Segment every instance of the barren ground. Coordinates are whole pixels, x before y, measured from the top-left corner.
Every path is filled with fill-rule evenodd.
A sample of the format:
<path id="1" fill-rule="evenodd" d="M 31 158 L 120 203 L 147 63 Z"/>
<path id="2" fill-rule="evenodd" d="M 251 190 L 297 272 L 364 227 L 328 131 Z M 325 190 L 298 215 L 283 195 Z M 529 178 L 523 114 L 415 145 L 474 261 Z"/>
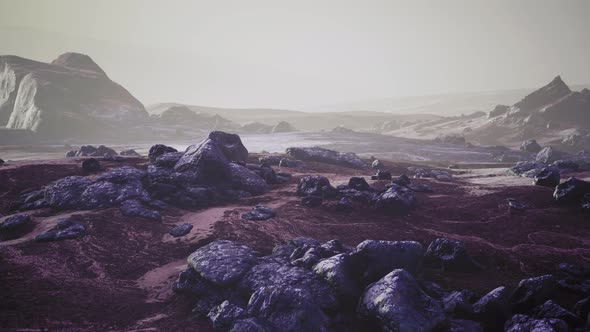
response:
<path id="1" fill-rule="evenodd" d="M 87 225 L 88 235 L 80 239 L 49 243 L 35 243 L 32 238 L 56 223 L 63 215 L 47 209 L 32 211 L 34 226 L 29 233 L 18 239 L 0 242 L 0 331 L 46 328 L 63 331 L 157 331 L 208 331 L 212 329 L 208 321 L 190 319 L 190 305 L 173 295 L 169 287 L 185 264 L 186 257 L 197 247 L 215 239 L 239 240 L 267 254 L 274 245 L 298 236 L 309 236 L 322 240 L 339 239 L 351 246 L 366 239 L 415 240 L 426 246 L 438 236 L 464 241 L 471 254 L 486 266 L 484 271 L 466 274 L 425 271 L 428 277 L 451 289 L 468 288 L 482 294 L 500 285 L 513 286 L 524 277 L 553 272 L 559 262 L 590 264 L 590 229 L 587 218 L 574 207 L 559 206 L 553 201 L 551 189 L 532 186 L 529 179 L 506 176 L 504 168 L 472 168 L 463 164 L 464 173 L 451 182 L 412 178 L 413 183 L 428 183 L 434 188 L 434 193 L 418 193 L 419 205 L 407 217 L 386 217 L 361 208 L 348 215 L 336 212 L 331 202 L 315 209 L 301 206 L 295 192 L 299 177 L 305 174 L 320 174 L 329 177 L 334 185 L 348 181 L 349 176 L 370 176 L 356 170 L 318 163 L 308 163 L 305 169 L 284 169 L 296 175 L 289 184 L 275 187 L 270 193 L 231 204 L 194 211 L 172 209 L 164 211 L 162 223 L 122 216 L 116 208 L 97 211 L 72 211 L 67 213 Z M 40 187 L 65 176 L 82 174 L 78 158 L 47 161 L 22 162 L 0 167 L 0 216 L 10 214 L 10 203 L 23 189 Z M 262 222 L 244 221 L 239 216 L 259 202 L 277 208 L 278 217 Z M 176 239 L 166 233 L 175 225 L 187 222 L 195 226 L 189 235 Z M 509 196 L 530 205 L 525 214 L 511 214 L 506 203 Z M 393 174 L 401 174 L 409 164 L 386 163 Z M 136 158 L 125 162 L 142 167 L 146 165 L 146 159 Z M 386 181 L 369 181 L 377 187 Z M 105 163 L 106 167 L 116 167 L 119 163 Z M 590 177 L 590 172 L 577 177 Z"/>

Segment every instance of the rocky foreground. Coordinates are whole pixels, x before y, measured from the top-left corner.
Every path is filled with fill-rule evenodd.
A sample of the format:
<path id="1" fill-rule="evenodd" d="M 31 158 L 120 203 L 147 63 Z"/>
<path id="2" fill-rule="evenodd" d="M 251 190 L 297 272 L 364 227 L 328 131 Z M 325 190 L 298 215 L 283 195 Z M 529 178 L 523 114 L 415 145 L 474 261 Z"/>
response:
<path id="1" fill-rule="evenodd" d="M 572 159 L 557 159 L 552 151 L 540 153 L 526 176 L 514 176 L 506 169 L 447 168 L 443 165 L 406 164 L 360 159 L 355 155 L 315 148 L 292 148 L 284 155 L 251 156 L 238 136 L 214 131 L 202 142 L 180 152 L 164 145 L 153 146 L 147 159 L 130 150 L 120 154 L 106 147 L 83 147 L 68 154 L 68 159 L 40 162 L 11 162 L 0 166 L 0 278 L 0 326 L 7 330 L 48 328 L 54 330 L 283 331 L 586 331 L 590 299 L 590 270 L 587 266 L 590 251 L 587 206 L 589 173 L 583 166 L 572 170 Z"/>

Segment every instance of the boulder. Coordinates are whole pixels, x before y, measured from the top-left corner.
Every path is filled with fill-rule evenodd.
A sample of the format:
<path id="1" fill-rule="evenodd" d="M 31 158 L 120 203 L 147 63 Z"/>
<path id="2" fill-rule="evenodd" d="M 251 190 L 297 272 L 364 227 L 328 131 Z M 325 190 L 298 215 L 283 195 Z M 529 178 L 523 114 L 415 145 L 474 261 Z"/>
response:
<path id="1" fill-rule="evenodd" d="M 297 188 L 297 194 L 300 196 L 311 196 L 328 197 L 332 197 L 335 190 L 331 185 L 329 181 L 326 177 L 320 176 L 312 176 L 304 176 L 300 181 Z"/>
<path id="2" fill-rule="evenodd" d="M 74 221 L 71 219 L 64 219 L 58 222 L 55 228 L 47 232 L 40 234 L 35 237 L 35 241 L 40 242 L 48 242 L 59 241 L 69 239 L 73 239 L 81 237 L 85 235 L 86 231 L 86 227 L 81 223 Z"/>
<path id="3" fill-rule="evenodd" d="M 354 209 L 354 207 L 351 199 L 347 197 L 342 197 L 336 204 L 336 211 L 346 213 L 352 212 Z"/>
<path id="4" fill-rule="evenodd" d="M 98 181 L 87 187 L 84 191 L 81 196 L 80 203 L 80 207 L 87 210 L 110 207 L 115 204 L 119 195 L 119 186 L 111 182 L 102 181 Z"/>
<path id="5" fill-rule="evenodd" d="M 392 183 L 405 187 L 411 184 L 411 182 L 408 176 L 404 174 L 403 174 L 396 179 L 392 181 Z"/>
<path id="6" fill-rule="evenodd" d="M 229 160 L 224 153 L 220 145 L 209 139 L 207 139 L 200 144 L 188 147 L 186 151 L 174 167 L 174 171 L 184 174 L 193 181 L 198 183 L 215 184 L 226 182 L 230 182 L 232 178 L 232 172 L 230 168 Z"/>
<path id="7" fill-rule="evenodd" d="M 44 199 L 46 201 L 47 205 L 53 208 L 62 210 L 71 209 L 79 209 L 81 197 L 83 193 L 92 183 L 90 179 L 80 176 L 70 176 L 61 179 L 46 187 Z"/>
<path id="8" fill-rule="evenodd" d="M 156 144 L 151 147 L 148 153 L 148 158 L 150 162 L 154 163 L 158 157 L 166 153 L 177 152 L 179 152 L 177 150 L 171 147 L 161 144 Z"/>
<path id="9" fill-rule="evenodd" d="M 413 191 L 405 187 L 394 184 L 378 197 L 375 203 L 375 209 L 380 212 L 391 215 L 405 215 L 414 207 L 416 199 Z"/>
<path id="10" fill-rule="evenodd" d="M 445 312 L 455 317 L 468 318 L 473 317 L 473 303 L 477 300 L 476 295 L 472 292 L 468 290 L 462 290 L 460 291 L 455 291 L 445 296 L 442 300 Z"/>
<path id="11" fill-rule="evenodd" d="M 251 211 L 241 215 L 242 219 L 244 219 L 254 221 L 261 221 L 270 219 L 276 216 L 276 211 L 273 209 L 269 207 L 262 205 L 259 204 L 254 207 Z"/>
<path id="12" fill-rule="evenodd" d="M 302 161 L 298 160 L 291 159 L 285 158 L 281 158 L 279 162 L 278 166 L 283 167 L 300 168 L 304 166 L 304 164 Z"/>
<path id="13" fill-rule="evenodd" d="M 510 293 L 507 288 L 502 286 L 491 291 L 479 299 L 473 306 L 474 312 L 478 318 L 481 321 L 492 330 L 497 330 L 502 328 L 504 323 L 509 316 L 510 310 Z"/>
<path id="14" fill-rule="evenodd" d="M 243 166 L 233 163 L 229 163 L 229 169 L 233 187 L 236 189 L 247 191 L 253 195 L 259 195 L 267 192 L 269 188 L 266 181 L 254 172 Z"/>
<path id="15" fill-rule="evenodd" d="M 580 327 L 584 325 L 585 321 L 581 319 L 571 312 L 562 307 L 553 301 L 548 299 L 544 304 L 537 307 L 532 310 L 533 314 L 535 318 L 542 319 L 558 319 L 563 321 L 570 326 L 575 327 Z"/>
<path id="16" fill-rule="evenodd" d="M 184 224 L 178 225 L 173 228 L 169 231 L 169 234 L 174 237 L 181 237 L 185 235 L 189 234 L 193 227 L 193 225 L 186 223 Z"/>
<path id="17" fill-rule="evenodd" d="M 310 195 L 311 196 L 306 196 L 302 198 L 301 204 L 308 207 L 317 207 L 322 205 L 323 201 L 322 197 L 318 196 Z"/>
<path id="18" fill-rule="evenodd" d="M 525 152 L 534 153 L 539 153 L 542 149 L 542 147 L 533 139 L 525 141 L 520 145 L 520 150 Z"/>
<path id="19" fill-rule="evenodd" d="M 17 214 L 8 217 L 3 220 L 0 224 L 0 234 L 5 233 L 9 233 L 16 232 L 20 230 L 29 223 L 30 223 L 31 219 L 29 215 L 25 214 Z"/>
<path id="20" fill-rule="evenodd" d="M 68 151 L 66 154 L 67 159 L 68 158 L 74 157 L 76 156 L 76 152 L 78 151 L 73 150 L 72 151 Z"/>
<path id="21" fill-rule="evenodd" d="M 411 274 L 404 270 L 396 269 L 378 281 L 368 287 L 362 295 L 358 307 L 358 312 L 361 318 L 371 324 L 378 325 L 382 331 L 430 331 L 441 328 L 446 318 L 441 304 L 423 292 L 418 283 Z"/>
<path id="22" fill-rule="evenodd" d="M 221 286 L 228 286 L 240 280 L 258 261 L 258 254 L 248 247 L 242 244 L 226 240 L 217 240 L 198 249 L 189 256 L 187 260 L 189 266 L 201 275 L 203 278 L 212 283 Z"/>
<path id="23" fill-rule="evenodd" d="M 526 315 L 518 314 L 513 316 L 510 320 L 505 323 L 504 330 L 506 332 L 524 332 L 528 331 L 533 332 L 568 332 L 568 327 L 566 323 L 561 320 L 557 319 L 536 319 Z"/>
<path id="24" fill-rule="evenodd" d="M 122 150 L 120 153 L 120 155 L 124 156 L 137 157 L 141 156 L 140 154 L 133 149 L 125 149 L 127 150 Z"/>
<path id="25" fill-rule="evenodd" d="M 480 266 L 470 257 L 462 242 L 449 240 L 444 238 L 438 238 L 433 241 L 426 250 L 424 261 L 425 265 L 441 268 L 446 271 L 465 272 L 471 272 L 480 270 Z"/>
<path id="26" fill-rule="evenodd" d="M 237 320 L 244 318 L 248 315 L 245 309 L 233 304 L 226 300 L 219 305 L 211 309 L 207 316 L 211 321 L 215 329 L 220 330 L 227 330 L 232 327 Z"/>
<path id="27" fill-rule="evenodd" d="M 544 167 L 538 174 L 534 176 L 533 184 L 535 185 L 549 187 L 553 187 L 557 186 L 560 182 L 560 173 L 558 169 L 551 167 Z"/>
<path id="28" fill-rule="evenodd" d="M 114 150 L 103 145 L 101 145 L 90 155 L 95 156 L 101 157 L 112 156 L 117 156 L 117 152 Z"/>
<path id="29" fill-rule="evenodd" d="M 381 278 L 394 269 L 403 269 L 414 274 L 420 270 L 424 253 L 424 248 L 420 243 L 412 241 L 389 241 L 365 240 L 358 245 L 352 253 L 361 263 L 364 268 L 362 269 L 363 273 L 362 278 L 365 285 L 375 281 Z"/>
<path id="30" fill-rule="evenodd" d="M 349 179 L 348 186 L 349 188 L 357 190 L 362 191 L 370 190 L 371 188 L 364 178 L 360 177 L 353 177 Z"/>
<path id="31" fill-rule="evenodd" d="M 219 131 L 214 131 L 210 133 L 205 141 L 209 140 L 215 143 L 220 149 L 229 161 L 240 162 L 246 162 L 248 158 L 248 151 L 237 134 L 231 134 Z"/>
<path id="32" fill-rule="evenodd" d="M 131 217 L 138 217 L 147 219 L 155 221 L 160 221 L 161 219 L 160 213 L 158 211 L 152 210 L 146 207 L 139 201 L 134 199 L 130 199 L 122 202 L 119 210 L 124 216 Z"/>
<path id="33" fill-rule="evenodd" d="M 379 168 L 383 167 L 383 163 L 380 160 L 376 159 L 371 163 L 371 167 L 375 169 L 379 169 Z"/>
<path id="34" fill-rule="evenodd" d="M 322 260 L 313 267 L 313 272 L 325 280 L 341 295 L 347 297 L 356 298 L 361 294 L 362 288 L 360 278 L 360 269 L 362 266 L 358 256 L 352 255 L 345 253 L 341 253 L 323 260 Z"/>
<path id="35" fill-rule="evenodd" d="M 96 172 L 100 171 L 101 168 L 100 163 L 99 161 L 93 158 L 88 158 L 90 159 L 85 159 L 82 163 L 82 167 L 84 171 L 89 172 Z"/>
<path id="36" fill-rule="evenodd" d="M 354 153 L 343 153 L 318 147 L 312 147 L 310 148 L 289 148 L 285 151 L 287 155 L 292 158 L 305 161 L 313 161 L 339 165 L 352 168 L 363 169 L 368 165 Z"/>
<path id="37" fill-rule="evenodd" d="M 309 290 L 290 286 L 283 286 L 281 287 L 263 287 L 257 290 L 251 297 L 248 304 L 248 315 L 264 319 L 272 324 L 276 331 L 290 332 L 309 331 L 328 331 L 328 319 L 320 307 L 315 301 Z"/>
<path id="38" fill-rule="evenodd" d="M 541 304 L 550 299 L 557 289 L 557 281 L 555 277 L 551 275 L 546 275 L 542 276 L 521 280 L 511 296 L 511 301 L 514 312 L 519 313 L 524 313 L 536 306 Z"/>
<path id="39" fill-rule="evenodd" d="M 131 166 L 121 166 L 123 167 L 114 168 L 104 173 L 97 178 L 97 181 L 106 181 L 120 184 L 127 183 L 133 181 L 137 181 L 141 182 L 146 176 L 147 172 Z"/>
<path id="40" fill-rule="evenodd" d="M 374 180 L 391 180 L 392 178 L 392 176 L 390 172 L 386 171 L 378 170 L 375 176 Z"/>
<path id="41" fill-rule="evenodd" d="M 550 147 L 546 147 L 539 151 L 536 157 L 536 162 L 540 163 L 549 164 L 553 163 L 554 162 L 563 158 L 565 154 L 554 149 L 554 148 Z"/>
<path id="42" fill-rule="evenodd" d="M 585 195 L 590 193 L 590 182 L 580 180 L 574 177 L 572 177 L 567 180 L 556 186 L 553 196 L 557 202 L 563 203 L 567 203 L 572 204 L 581 203 Z"/>

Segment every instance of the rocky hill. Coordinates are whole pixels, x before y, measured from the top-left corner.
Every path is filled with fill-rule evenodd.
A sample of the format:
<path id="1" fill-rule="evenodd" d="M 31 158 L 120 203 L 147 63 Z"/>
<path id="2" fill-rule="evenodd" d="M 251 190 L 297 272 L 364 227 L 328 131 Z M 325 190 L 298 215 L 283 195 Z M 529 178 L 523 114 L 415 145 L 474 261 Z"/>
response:
<path id="1" fill-rule="evenodd" d="M 148 119 L 148 115 L 143 105 L 124 88 L 109 78 L 105 73 L 89 56 L 75 53 L 67 53 L 60 56 L 51 63 L 45 63 L 14 56 L 0 56 L 0 125 L 12 129 L 28 130 L 43 138 L 87 137 L 104 136 L 120 131 L 121 127 L 129 126 Z"/>

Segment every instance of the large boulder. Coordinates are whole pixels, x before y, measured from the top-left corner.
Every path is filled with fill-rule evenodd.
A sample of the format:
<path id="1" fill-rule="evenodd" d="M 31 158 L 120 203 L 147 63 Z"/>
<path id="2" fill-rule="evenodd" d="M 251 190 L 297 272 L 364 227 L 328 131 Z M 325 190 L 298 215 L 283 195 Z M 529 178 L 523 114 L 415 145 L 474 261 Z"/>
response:
<path id="1" fill-rule="evenodd" d="M 6 96 L 0 99 L 0 125 L 13 129 L 29 130 L 44 138 L 55 139 L 76 137 L 85 139 L 94 138 L 130 137 L 128 127 L 148 119 L 148 115 L 143 105 L 120 85 L 110 80 L 100 68 L 87 55 L 68 53 L 61 56 L 51 64 L 39 62 L 15 56 L 0 56 L 0 96 Z"/>
<path id="2" fill-rule="evenodd" d="M 205 279 L 214 284 L 222 286 L 228 286 L 240 280 L 258 261 L 257 253 L 248 247 L 242 244 L 226 240 L 217 240 L 198 249 L 189 256 L 187 260 L 189 266 L 201 275 Z"/>
<path id="3" fill-rule="evenodd" d="M 315 161 L 355 168 L 359 169 L 363 169 L 367 167 L 366 163 L 355 154 L 353 153 L 343 153 L 319 147 L 299 148 L 292 147 L 287 149 L 286 153 L 289 157 L 305 161 Z"/>
<path id="4" fill-rule="evenodd" d="M 239 162 L 243 162 L 247 161 L 248 155 L 248 151 L 237 134 L 231 134 L 219 131 L 213 131 L 208 135 L 207 139 L 212 141 L 216 143 L 229 161 Z"/>
<path id="5" fill-rule="evenodd" d="M 509 316 L 510 312 L 510 293 L 507 288 L 502 286 L 491 291 L 479 299 L 473 306 L 473 310 L 479 319 L 492 330 L 497 330 L 502 328 L 503 324 Z"/>
<path id="6" fill-rule="evenodd" d="M 515 312 L 520 313 L 524 313 L 536 306 L 541 304 L 550 299 L 555 293 L 558 284 L 555 277 L 551 275 L 545 275 L 538 277 L 530 278 L 521 280 L 511 296 L 512 307 Z"/>
<path id="7" fill-rule="evenodd" d="M 335 192 L 335 188 L 331 186 L 330 182 L 326 177 L 320 176 L 306 176 L 300 179 L 297 189 L 297 194 L 300 196 L 311 196 L 328 197 L 328 198 L 333 196 Z"/>
<path id="8" fill-rule="evenodd" d="M 361 297 L 358 307 L 359 315 L 370 324 L 374 324 L 384 331 L 431 331 L 441 327 L 445 321 L 445 316 L 442 305 L 437 301 L 426 294 L 411 274 L 404 270 L 398 269 L 388 274 L 380 280 L 369 286 Z"/>
<path id="9" fill-rule="evenodd" d="M 583 198 L 586 194 L 590 193 L 590 182 L 580 180 L 574 177 L 572 177 L 567 180 L 556 186 L 553 196 L 558 202 L 563 203 L 581 203 Z"/>
<path id="10" fill-rule="evenodd" d="M 80 201 L 82 209 L 90 209 L 105 208 L 113 206 L 117 200 L 119 196 L 119 186 L 111 182 L 99 181 L 87 187 L 82 194 Z"/>
<path id="11" fill-rule="evenodd" d="M 375 203 L 375 209 L 380 212 L 391 215 L 402 215 L 406 214 L 414 207 L 416 199 L 414 191 L 405 187 L 394 184 L 379 196 Z"/>
<path id="12" fill-rule="evenodd" d="M 229 166 L 232 182 L 235 189 L 243 190 L 248 192 L 254 195 L 259 195 L 267 192 L 269 188 L 266 181 L 254 172 L 243 166 L 234 163 L 230 163 Z"/>
<path id="13" fill-rule="evenodd" d="M 360 278 L 360 272 L 362 267 L 362 263 L 358 256 L 353 255 L 346 253 L 341 253 L 326 259 L 322 260 L 313 267 L 313 272 L 327 281 L 330 285 L 336 289 L 338 293 L 344 296 L 355 298 L 360 295 L 362 288 Z"/>
<path id="14" fill-rule="evenodd" d="M 229 182 L 231 178 L 231 172 L 229 160 L 222 150 L 220 146 L 210 139 L 206 139 L 201 144 L 188 147 L 185 153 L 178 161 L 174 167 L 175 171 L 185 174 L 195 182 L 215 184 L 222 182 Z"/>
<path id="15" fill-rule="evenodd" d="M 69 209 L 79 209 L 83 192 L 92 184 L 91 180 L 85 177 L 79 176 L 70 176 L 61 179 L 46 187 L 44 199 L 49 206 L 53 208 L 62 210 Z"/>

